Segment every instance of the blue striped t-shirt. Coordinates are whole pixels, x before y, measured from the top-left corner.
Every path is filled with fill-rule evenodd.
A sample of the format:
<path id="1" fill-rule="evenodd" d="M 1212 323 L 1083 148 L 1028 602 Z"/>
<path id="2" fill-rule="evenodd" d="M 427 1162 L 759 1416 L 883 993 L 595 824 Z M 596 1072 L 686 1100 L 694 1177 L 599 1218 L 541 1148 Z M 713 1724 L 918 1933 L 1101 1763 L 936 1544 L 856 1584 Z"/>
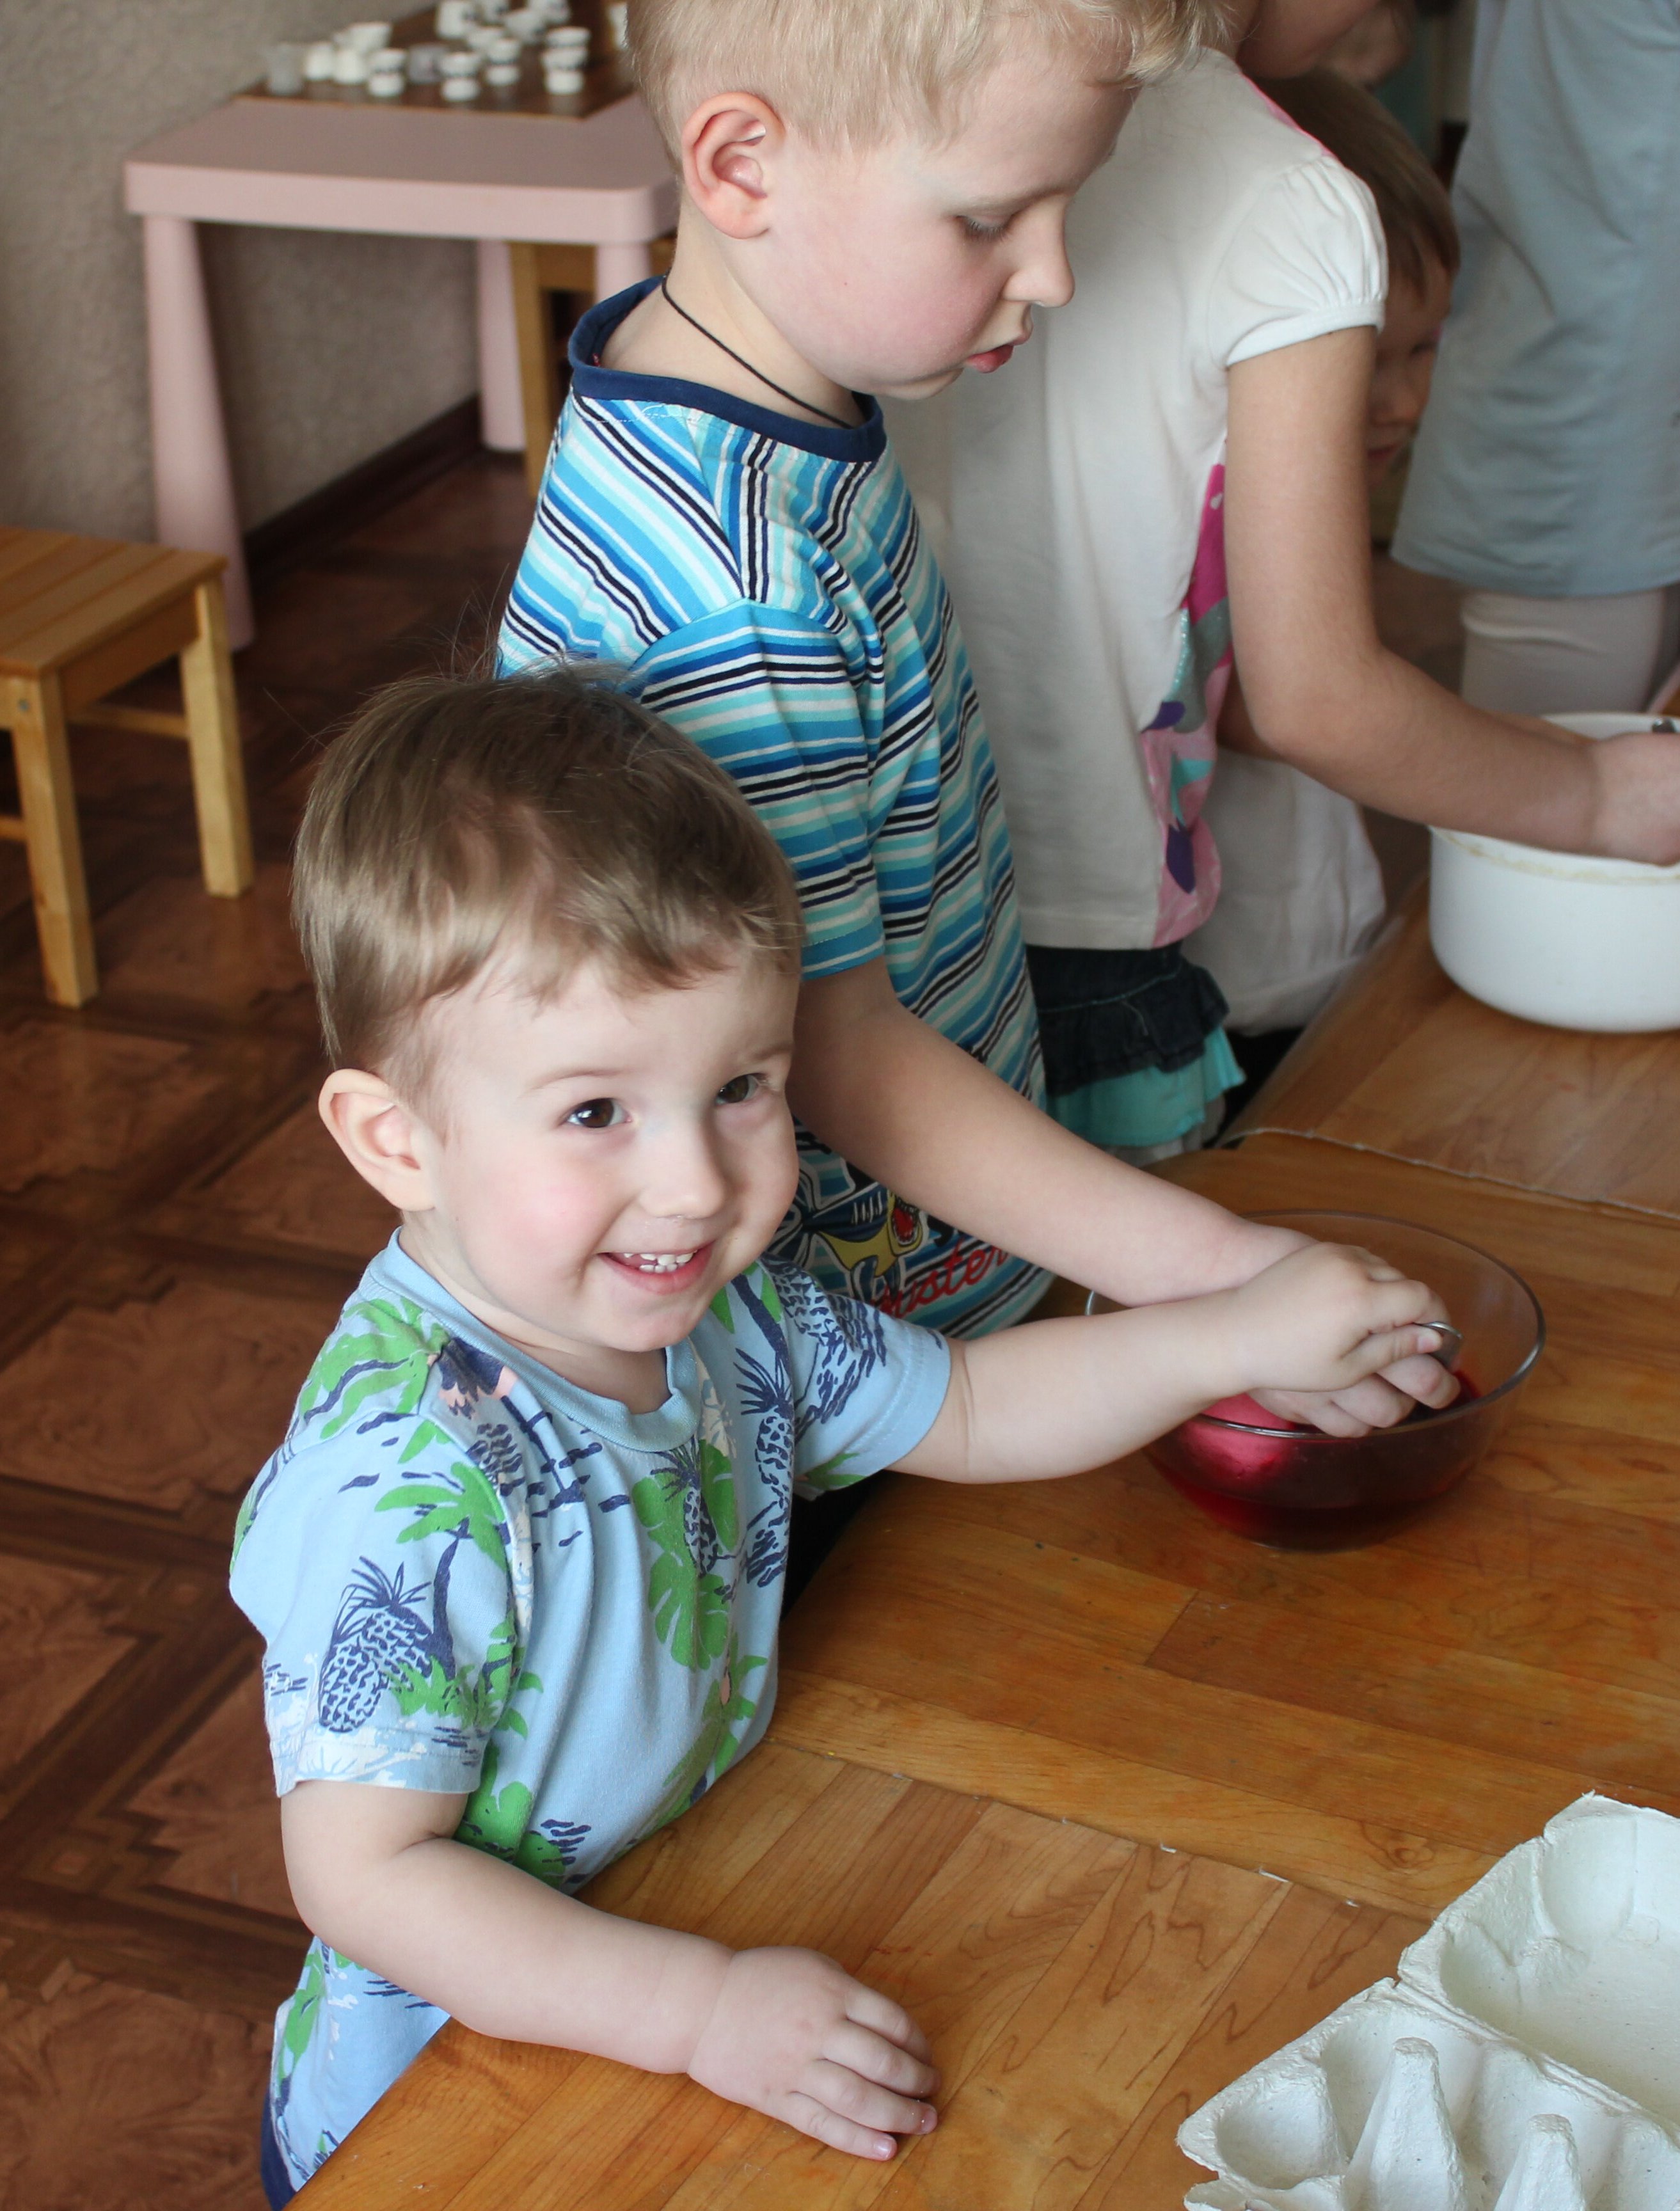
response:
<path id="1" fill-rule="evenodd" d="M 597 364 L 611 331 L 650 288 L 641 285 L 598 306 L 579 324 L 572 345 L 572 385 L 500 636 L 500 667 L 514 673 L 556 657 L 621 663 L 635 694 L 730 771 L 778 839 L 798 877 L 806 927 L 805 975 L 823 978 L 882 956 L 900 1001 L 1025 1096 L 1042 1103 L 1042 1077 L 998 786 L 950 604 L 873 403 L 858 427 L 811 426 L 697 384 L 605 370 Z M 773 1247 L 829 1287 L 958 1334 L 979 1334 L 1022 1316 L 1041 1293 L 1043 1272 L 919 1211 L 800 1131 L 800 1190 Z"/>

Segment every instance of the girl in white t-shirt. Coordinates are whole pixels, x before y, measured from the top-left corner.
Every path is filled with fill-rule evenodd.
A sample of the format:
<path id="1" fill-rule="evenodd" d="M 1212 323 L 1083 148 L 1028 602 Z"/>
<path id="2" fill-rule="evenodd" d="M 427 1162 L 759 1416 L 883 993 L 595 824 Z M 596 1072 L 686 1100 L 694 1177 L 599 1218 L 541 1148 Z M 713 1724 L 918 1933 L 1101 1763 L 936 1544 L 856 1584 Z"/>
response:
<path id="1" fill-rule="evenodd" d="M 1381 871 L 1356 803 L 1267 754 L 1246 710 L 1238 668 L 1228 689 L 1218 724 L 1220 760 L 1203 813 L 1221 857 L 1220 898 L 1210 917 L 1186 942 L 1188 956 L 1213 973 L 1228 1003 L 1228 1027 L 1249 1086 L 1263 1080 L 1353 967 L 1380 928 L 1386 907 Z M 1373 492 L 1393 472 L 1422 419 L 1459 254 L 1452 206 L 1445 188 L 1404 130 L 1369 92 L 1327 69 L 1265 84 L 1267 96 L 1372 191 L 1386 248 L 1389 277 L 1365 427 L 1367 484 Z"/>
<path id="2" fill-rule="evenodd" d="M 1222 1033 L 1219 991 L 1181 948 L 1214 909 L 1219 864 L 1203 815 L 1234 642 L 1258 743 L 1356 799 L 1398 814 L 1563 848 L 1680 858 L 1680 741 L 1641 736 L 1587 748 L 1538 724 L 1471 710 L 1380 645 L 1372 614 L 1364 445 L 1376 331 L 1383 320 L 1386 262 L 1371 195 L 1221 55 L 1209 53 L 1178 78 L 1142 93 L 1111 161 L 1075 202 L 1067 235 L 1078 292 L 998 376 L 963 379 L 930 424 L 895 413 L 893 432 L 941 546 L 1004 784 L 1053 1108 L 1067 1126 L 1134 1159 L 1160 1156 L 1204 1140 L 1240 1075 Z M 1280 76 L 1309 67 L 1372 0 L 1247 0 L 1240 51 L 1246 66 Z"/>

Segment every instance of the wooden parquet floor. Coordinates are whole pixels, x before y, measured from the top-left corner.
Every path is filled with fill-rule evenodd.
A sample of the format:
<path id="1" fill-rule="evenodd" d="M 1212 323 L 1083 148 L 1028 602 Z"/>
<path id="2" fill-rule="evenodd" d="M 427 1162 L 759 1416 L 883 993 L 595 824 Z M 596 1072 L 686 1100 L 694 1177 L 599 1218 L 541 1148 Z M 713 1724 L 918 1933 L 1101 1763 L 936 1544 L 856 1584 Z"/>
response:
<path id="1" fill-rule="evenodd" d="M 275 2006 L 292 1984 L 302 1945 L 282 1869 L 251 1634 L 225 1594 L 227 1544 L 238 1499 L 282 1432 L 306 1362 L 391 1217 L 337 1159 L 313 1113 L 319 1069 L 312 1009 L 286 913 L 287 853 L 318 743 L 378 682 L 470 658 L 482 645 L 529 523 L 519 462 L 483 456 L 265 595 L 258 642 L 236 664 L 261 869 L 255 893 L 235 903 L 206 897 L 198 879 L 185 749 L 167 741 L 78 731 L 74 742 L 103 989 L 80 1015 L 50 1008 L 41 991 L 21 848 L 0 845 L 0 2207 L 14 2211 L 262 2211 L 254 2140 Z"/>
<path id="2" fill-rule="evenodd" d="M 80 1014 L 48 1007 L 41 991 L 21 850 L 0 845 L 0 2211 L 261 2211 L 254 2141 L 274 2008 L 292 1984 L 302 1941 L 283 1876 L 250 1633 L 225 1593 L 227 1544 L 238 1499 L 281 1433 L 307 1361 L 391 1218 L 331 1149 L 312 1105 L 319 1070 L 312 1009 L 286 915 L 286 854 L 319 743 L 379 682 L 471 658 L 482 646 L 529 523 L 519 460 L 482 457 L 458 469 L 260 600 L 258 642 L 237 663 L 261 873 L 252 897 L 212 900 L 199 886 L 185 754 L 167 741 L 78 731 L 74 746 L 103 989 Z M 1450 605 L 1397 603 L 1422 657 L 1439 650 Z"/>

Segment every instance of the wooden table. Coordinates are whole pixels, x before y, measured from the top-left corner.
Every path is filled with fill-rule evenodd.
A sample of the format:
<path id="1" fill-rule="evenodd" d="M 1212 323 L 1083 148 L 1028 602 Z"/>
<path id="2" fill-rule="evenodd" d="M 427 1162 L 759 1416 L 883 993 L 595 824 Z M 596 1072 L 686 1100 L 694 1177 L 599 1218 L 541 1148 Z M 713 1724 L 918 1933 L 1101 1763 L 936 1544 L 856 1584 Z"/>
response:
<path id="1" fill-rule="evenodd" d="M 478 245 L 480 358 L 488 442 L 515 451 L 525 442 L 508 241 L 570 244 L 593 247 L 597 289 L 603 297 L 651 273 L 650 244 L 672 228 L 677 197 L 667 156 L 641 100 L 628 96 L 591 110 L 588 97 L 486 100 L 470 107 L 446 107 L 434 94 L 416 92 L 395 103 L 335 94 L 289 99 L 244 95 L 141 148 L 124 162 L 126 207 L 143 218 L 154 464 L 160 537 L 226 557 L 230 638 L 237 648 L 252 635 L 242 545 L 196 227 L 203 221 L 471 239 Z"/>
<path id="2" fill-rule="evenodd" d="M 1525 1273 L 1548 1312 L 1550 1342 L 1495 1452 L 1434 1514 L 1371 1548 L 1322 1555 L 1265 1550 L 1212 1526 L 1137 1458 L 1074 1481 L 984 1492 L 892 1477 L 787 1621 L 775 1736 L 1135 1837 L 1169 1842 L 1374 1903 L 1431 1914 L 1562 1805 L 1591 1787 L 1680 1812 L 1680 1623 L 1670 1596 L 1680 1571 L 1680 1230 L 1295 1138 L 1263 1137 L 1179 1165 L 1175 1177 L 1242 1211 L 1315 1203 L 1403 1216 L 1483 1244 Z"/>
<path id="3" fill-rule="evenodd" d="M 302 2194 L 310 2211 L 423 2202 L 454 2211 L 804 2211 L 876 2204 L 927 2211 L 1167 2211 L 1197 2173 L 1174 2147 L 1177 2125 L 1217 2087 L 1392 1966 L 1419 1923 L 1194 1856 L 1163 1851 L 1001 1802 L 773 1743 L 761 1748 L 683 1820 L 611 1869 L 590 1893 L 604 1907 L 746 1944 L 786 1941 L 818 1947 L 908 2006 L 934 2038 L 945 2077 L 940 2129 L 883 2168 L 843 2157 L 691 2085 L 551 2050 L 494 2044 L 450 2025 Z"/>
<path id="4" fill-rule="evenodd" d="M 1594 1035 L 1531 1025 L 1484 1006 L 1457 988 L 1434 961 L 1421 892 L 1240 1121 L 1233 1135 L 1277 1129 L 1343 1147 L 1356 1147 L 1517 1187 L 1680 1218 L 1680 1031 L 1643 1036 Z"/>

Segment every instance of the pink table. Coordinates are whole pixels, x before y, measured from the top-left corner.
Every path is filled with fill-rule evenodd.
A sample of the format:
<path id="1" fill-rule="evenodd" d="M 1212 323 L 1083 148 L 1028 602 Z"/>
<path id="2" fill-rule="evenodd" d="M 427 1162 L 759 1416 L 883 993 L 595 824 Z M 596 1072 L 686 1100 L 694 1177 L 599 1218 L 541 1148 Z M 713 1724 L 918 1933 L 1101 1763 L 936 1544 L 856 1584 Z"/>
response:
<path id="1" fill-rule="evenodd" d="M 143 219 L 157 531 L 161 542 L 224 554 L 231 642 L 247 644 L 252 633 L 249 595 L 196 227 L 202 221 L 473 239 L 477 245 L 479 338 L 486 443 L 508 451 L 524 445 L 507 242 L 513 240 L 594 246 L 598 293 L 604 297 L 650 273 L 649 243 L 673 227 L 677 187 L 646 107 L 633 95 L 582 117 L 240 97 L 138 149 L 124 164 L 126 206 Z"/>

